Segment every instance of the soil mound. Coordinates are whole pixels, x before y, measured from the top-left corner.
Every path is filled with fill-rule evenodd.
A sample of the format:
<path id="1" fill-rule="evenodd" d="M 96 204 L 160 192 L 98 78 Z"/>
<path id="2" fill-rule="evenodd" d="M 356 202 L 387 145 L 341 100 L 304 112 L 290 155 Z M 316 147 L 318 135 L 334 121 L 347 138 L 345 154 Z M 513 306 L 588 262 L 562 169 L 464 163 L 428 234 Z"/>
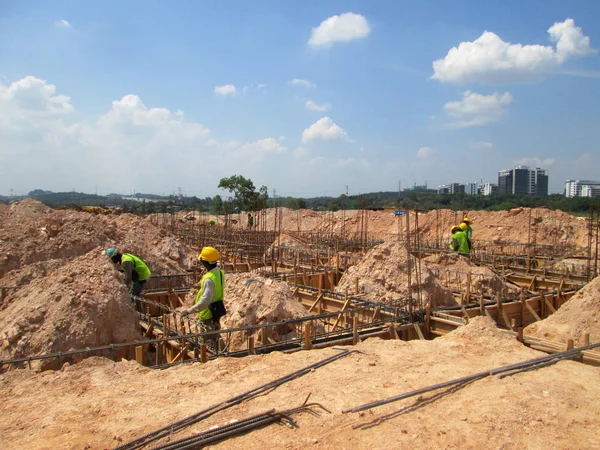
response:
<path id="1" fill-rule="evenodd" d="M 451 291 L 440 285 L 431 271 L 425 263 L 421 263 L 421 283 L 417 282 L 417 268 L 418 259 L 411 256 L 409 263 L 404 245 L 398 242 L 387 242 L 372 248 L 357 265 L 351 267 L 345 272 L 336 288 L 336 292 L 344 292 L 347 288 L 352 294 L 355 289 L 355 281 L 358 276 L 359 294 L 373 301 L 386 302 L 408 296 L 409 290 L 408 278 L 409 264 L 411 273 L 411 287 L 413 293 L 420 289 L 424 295 L 424 304 L 428 303 L 432 306 L 449 305 L 456 304 Z"/>
<path id="2" fill-rule="evenodd" d="M 10 271 L 17 270 L 29 265 L 59 259 L 66 261 L 85 254 L 98 247 L 106 248 L 113 247 L 136 254 L 148 263 L 153 273 L 179 272 L 191 264 L 194 255 L 173 237 L 167 236 L 166 232 L 152 225 L 150 221 L 133 215 L 107 216 L 69 210 L 54 210 L 34 200 L 26 200 L 11 205 L 0 221 L 0 256 L 0 285 L 10 286 L 1 278 Z M 18 273 L 11 276 L 19 278 Z"/>
<path id="3" fill-rule="evenodd" d="M 554 313 L 542 321 L 534 323 L 525 328 L 525 334 L 537 337 L 563 342 L 572 338 L 576 342 L 583 343 L 583 334 L 590 333 L 590 343 L 600 342 L 600 277 L 597 277 L 581 289 Z"/>
<path id="4" fill-rule="evenodd" d="M 501 331 L 493 320 L 486 316 L 477 316 L 470 319 L 468 323 L 445 335 L 441 339 L 459 342 L 466 345 L 470 354 L 474 353 L 481 354 L 492 351 L 498 351 L 498 348 L 502 348 L 502 351 L 515 350 L 521 350 L 523 347 L 516 339 Z"/>
<path id="5" fill-rule="evenodd" d="M 506 282 L 498 275 L 489 268 L 477 266 L 469 259 L 456 253 L 442 253 L 429 256 L 423 259 L 428 268 L 432 270 L 438 281 L 446 287 L 453 290 L 465 291 L 468 280 L 468 272 L 471 272 L 471 292 L 476 293 L 482 293 L 485 295 L 495 297 L 497 293 L 504 297 L 516 296 L 520 294 L 520 289 L 516 286 Z"/>
<path id="6" fill-rule="evenodd" d="M 136 315 L 120 273 L 116 271 L 112 264 L 98 247 L 97 251 L 75 258 L 45 277 L 36 279 L 19 290 L 11 291 L 4 301 L 0 317 L 0 359 L 12 359 L 25 356 L 63 351 L 76 348 L 94 347 L 112 343 L 128 342 L 140 338 L 136 331 Z"/>
<path id="7" fill-rule="evenodd" d="M 226 274 L 225 287 L 225 305 L 228 313 L 221 320 L 221 328 L 236 328 L 259 324 L 279 322 L 294 318 L 304 317 L 309 315 L 306 309 L 293 295 L 291 287 L 286 283 L 261 277 L 254 274 L 244 273 Z M 286 326 L 273 327 L 270 331 L 270 337 L 277 342 L 281 341 L 283 337 L 292 338 L 298 337 L 294 325 Z M 237 341 L 231 344 L 234 349 L 247 345 L 241 341 L 241 334 L 232 335 Z M 186 298 L 195 299 L 198 290 L 194 288 Z M 256 331 L 253 335 L 259 340 L 260 331 Z"/>

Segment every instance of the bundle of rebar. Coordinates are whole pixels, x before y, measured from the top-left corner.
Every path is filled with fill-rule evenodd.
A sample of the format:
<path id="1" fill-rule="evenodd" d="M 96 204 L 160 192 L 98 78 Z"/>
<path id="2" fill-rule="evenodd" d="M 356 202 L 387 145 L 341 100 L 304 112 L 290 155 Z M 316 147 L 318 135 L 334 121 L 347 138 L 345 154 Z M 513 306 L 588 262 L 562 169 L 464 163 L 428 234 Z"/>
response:
<path id="1" fill-rule="evenodd" d="M 201 421 L 219 412 L 256 397 L 277 387 L 285 383 L 298 378 L 316 369 L 339 359 L 357 351 L 349 351 L 346 349 L 341 349 L 340 353 L 336 354 L 277 379 L 251 390 L 200 411 L 192 415 L 164 427 L 158 429 L 138 438 L 117 447 L 116 450 L 129 450 L 138 449 L 169 435 L 179 430 Z"/>
<path id="2" fill-rule="evenodd" d="M 313 403 L 307 404 L 308 396 L 305 402 L 301 406 L 287 410 L 281 411 L 277 411 L 274 409 L 219 427 L 212 428 L 208 431 L 202 432 L 186 438 L 155 447 L 153 450 L 180 450 L 201 448 L 203 446 L 222 441 L 226 439 L 276 423 L 283 423 L 295 428 L 298 426 L 291 416 L 296 413 L 307 412 L 313 415 L 318 415 L 318 413 L 310 408 L 317 407 L 329 412 L 325 407 L 318 403 Z"/>

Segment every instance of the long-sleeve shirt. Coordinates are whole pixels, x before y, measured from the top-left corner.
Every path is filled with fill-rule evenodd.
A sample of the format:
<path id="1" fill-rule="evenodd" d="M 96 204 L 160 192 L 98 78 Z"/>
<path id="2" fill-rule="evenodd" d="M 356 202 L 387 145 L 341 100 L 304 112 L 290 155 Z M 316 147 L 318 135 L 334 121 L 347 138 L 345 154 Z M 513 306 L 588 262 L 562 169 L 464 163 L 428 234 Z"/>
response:
<path id="1" fill-rule="evenodd" d="M 211 302 L 213 298 L 215 289 L 215 285 L 213 281 L 208 277 L 204 282 L 202 293 L 200 300 L 192 307 L 187 310 L 189 314 L 197 313 L 203 310 L 208 307 Z M 220 270 L 217 266 L 209 272 L 214 272 Z"/>
<path id="2" fill-rule="evenodd" d="M 125 276 L 124 277 L 124 283 L 128 286 L 131 284 L 133 275 L 134 264 L 129 261 L 127 261 L 122 264 L 123 271 Z"/>

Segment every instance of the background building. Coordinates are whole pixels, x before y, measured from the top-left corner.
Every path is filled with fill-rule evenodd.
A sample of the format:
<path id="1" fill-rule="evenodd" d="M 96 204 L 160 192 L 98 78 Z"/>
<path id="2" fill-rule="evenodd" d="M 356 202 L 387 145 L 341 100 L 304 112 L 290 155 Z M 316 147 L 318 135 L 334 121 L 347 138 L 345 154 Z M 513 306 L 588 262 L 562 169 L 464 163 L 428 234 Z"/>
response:
<path id="1" fill-rule="evenodd" d="M 498 184 L 486 183 L 484 184 L 479 185 L 479 195 L 487 196 L 494 195 L 498 194 Z"/>
<path id="2" fill-rule="evenodd" d="M 518 166 L 513 169 L 498 171 L 498 194 L 533 195 L 548 196 L 548 176 L 545 170 L 538 168 L 532 170 L 525 166 Z"/>
<path id="3" fill-rule="evenodd" d="M 585 197 L 595 197 L 600 196 L 600 182 L 593 181 L 589 180 L 566 180 L 565 185 L 565 196 L 571 198 L 580 196 Z"/>

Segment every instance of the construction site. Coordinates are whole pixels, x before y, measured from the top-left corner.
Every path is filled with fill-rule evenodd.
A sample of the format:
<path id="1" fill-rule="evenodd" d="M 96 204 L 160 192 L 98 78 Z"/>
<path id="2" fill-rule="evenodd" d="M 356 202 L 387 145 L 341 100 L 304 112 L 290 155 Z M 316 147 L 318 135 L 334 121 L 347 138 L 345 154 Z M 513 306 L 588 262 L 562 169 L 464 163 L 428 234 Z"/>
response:
<path id="1" fill-rule="evenodd" d="M 254 212 L 254 225 L 248 228 L 245 213 L 217 216 L 195 211 L 140 216 L 99 210 L 52 209 L 32 199 L 0 206 L 0 448 L 14 449 L 136 449 L 247 448 L 316 449 L 473 448 L 600 449 L 600 283 L 598 262 L 600 209 L 581 217 L 543 208 L 491 212 L 386 208 L 329 212 L 272 208 Z M 225 275 L 225 314 L 219 331 L 206 331 L 197 318 L 180 312 L 194 304 L 202 274 L 197 255 L 205 245 L 217 248 Z M 153 271 L 140 297 L 131 297 L 121 275 L 104 252 L 111 247 L 140 256 Z M 472 253 L 468 258 L 449 250 L 450 229 L 468 215 L 473 228 Z M 206 345 L 217 334 L 217 346 Z"/>

